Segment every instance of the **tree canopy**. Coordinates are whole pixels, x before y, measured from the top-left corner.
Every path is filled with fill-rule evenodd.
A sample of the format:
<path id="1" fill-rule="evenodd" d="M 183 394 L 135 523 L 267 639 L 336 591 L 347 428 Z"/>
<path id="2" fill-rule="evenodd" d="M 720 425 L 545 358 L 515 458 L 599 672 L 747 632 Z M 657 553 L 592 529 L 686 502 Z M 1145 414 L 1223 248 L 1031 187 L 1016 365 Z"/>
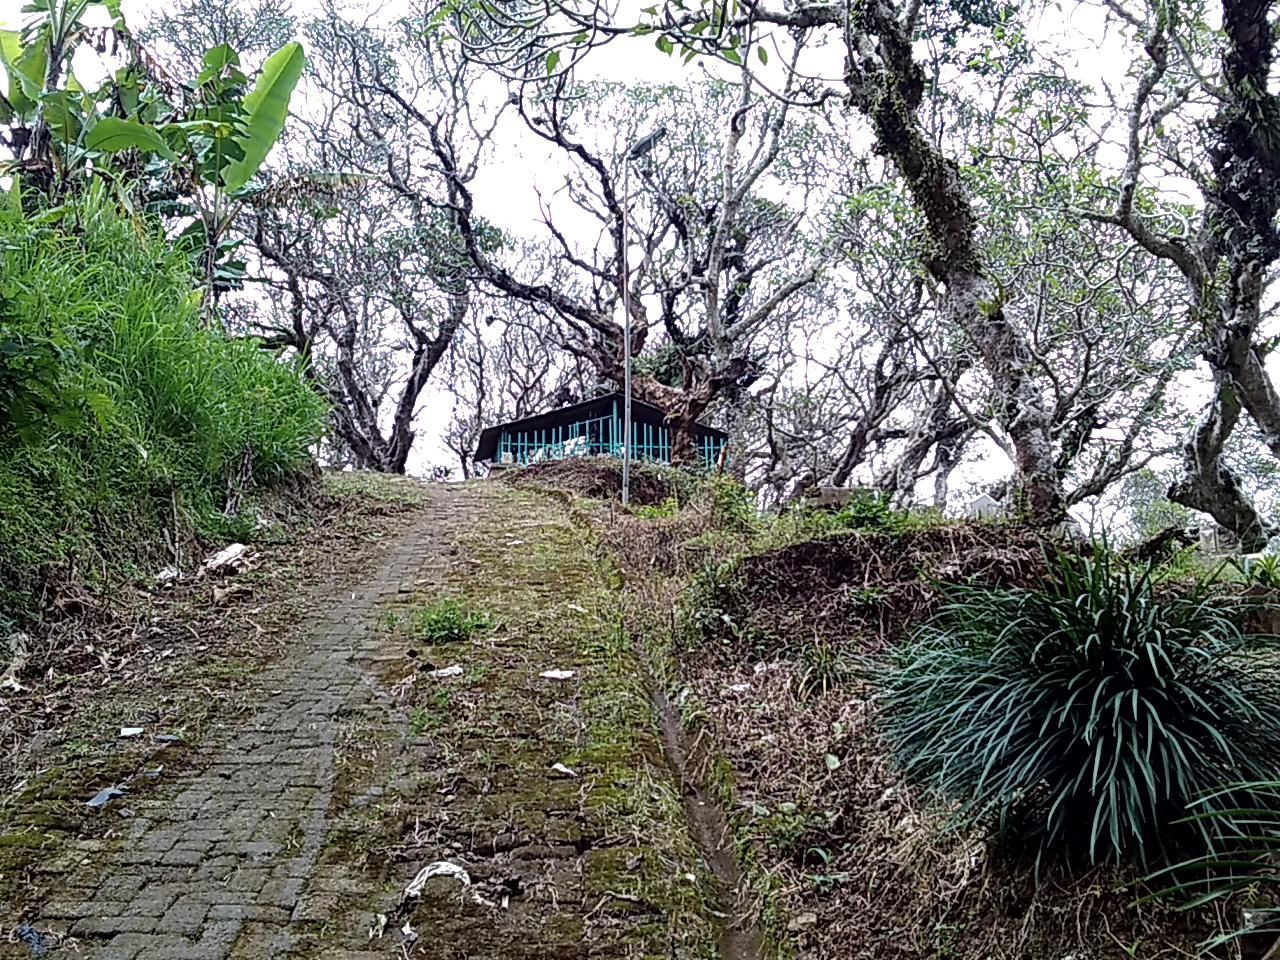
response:
<path id="1" fill-rule="evenodd" d="M 950 504 L 983 487 L 1032 520 L 1057 523 L 1068 508 L 1123 509 L 1131 476 L 1164 477 L 1167 496 L 1259 545 L 1276 529 L 1268 482 L 1280 453 L 1280 397 L 1272 377 L 1278 111 L 1270 88 L 1275 12 L 1269 2 L 1048 4 L 863 4 L 852 19 L 830 4 L 671 0 L 631 12 L 566 0 L 533 7 L 452 2 L 359 17 L 328 8 L 302 18 L 190 0 L 132 33 L 108 4 L 105 28 L 87 25 L 91 4 L 63 3 L 3 36 L 8 166 L 47 191 L 74 190 L 77 177 L 103 176 L 134 203 L 161 215 L 196 261 L 223 324 L 305 358 L 315 387 L 331 401 L 339 459 L 399 471 L 416 456 L 469 463 L 464 446 L 486 421 L 621 383 L 624 303 L 630 304 L 636 395 L 666 410 L 680 460 L 691 456 L 692 424 L 709 419 L 731 431 L 734 470 L 768 500 L 783 503 L 820 484 L 873 486 L 901 501 Z M 114 71 L 93 90 L 72 75 L 73 52 L 105 31 L 117 46 Z M 661 80 L 619 79 L 619 64 L 658 65 Z M 514 216 L 502 196 L 525 195 L 537 222 Z M 434 449 L 411 454 L 424 429 Z"/>

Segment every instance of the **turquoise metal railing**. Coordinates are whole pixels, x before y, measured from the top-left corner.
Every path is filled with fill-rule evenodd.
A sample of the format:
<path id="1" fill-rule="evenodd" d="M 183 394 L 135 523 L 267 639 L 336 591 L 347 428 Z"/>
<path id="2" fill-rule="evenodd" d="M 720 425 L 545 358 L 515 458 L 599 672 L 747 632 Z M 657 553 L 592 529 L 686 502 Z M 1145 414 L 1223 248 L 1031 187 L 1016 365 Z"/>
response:
<path id="1" fill-rule="evenodd" d="M 520 431 L 504 431 L 500 437 L 496 462 L 502 464 L 526 464 L 548 460 L 558 460 L 578 456 L 606 455 L 622 456 L 623 419 L 617 403 L 608 415 L 548 429 Z M 633 421 L 631 451 L 633 459 L 665 463 L 671 460 L 671 433 L 668 427 Z M 725 443 L 723 439 L 705 436 L 700 442 L 700 455 L 705 467 L 714 467 Z"/>

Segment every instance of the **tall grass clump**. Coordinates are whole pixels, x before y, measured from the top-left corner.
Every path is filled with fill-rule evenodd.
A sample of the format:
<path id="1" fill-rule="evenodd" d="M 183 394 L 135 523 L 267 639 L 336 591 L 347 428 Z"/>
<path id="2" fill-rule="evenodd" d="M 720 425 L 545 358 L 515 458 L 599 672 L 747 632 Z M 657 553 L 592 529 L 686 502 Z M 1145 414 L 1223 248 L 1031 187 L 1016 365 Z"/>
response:
<path id="1" fill-rule="evenodd" d="M 310 463 L 309 449 L 323 433 L 327 408 L 296 366 L 203 323 L 189 261 L 148 224 L 119 213 L 114 205 L 93 193 L 65 207 L 26 215 L 14 195 L 0 197 L 0 611 L 26 606 L 51 575 L 96 575 L 158 546 L 182 523 L 197 531 L 210 529 L 237 487 L 276 483 Z"/>
<path id="2" fill-rule="evenodd" d="M 1245 634 L 1234 615 L 1202 593 L 1156 597 L 1150 570 L 1133 570 L 1101 551 L 1091 556 L 1061 556 L 1051 564 L 1052 574 L 1040 589 L 947 588 L 947 602 L 936 618 L 897 649 L 876 673 L 880 717 L 897 761 L 910 779 L 936 791 L 953 804 L 961 826 L 982 827 L 1035 853 L 1038 864 L 1050 859 L 1152 863 L 1212 849 L 1222 832 L 1202 814 L 1272 805 L 1269 797 L 1242 784 L 1272 777 L 1280 766 L 1280 676 L 1277 638 Z"/>

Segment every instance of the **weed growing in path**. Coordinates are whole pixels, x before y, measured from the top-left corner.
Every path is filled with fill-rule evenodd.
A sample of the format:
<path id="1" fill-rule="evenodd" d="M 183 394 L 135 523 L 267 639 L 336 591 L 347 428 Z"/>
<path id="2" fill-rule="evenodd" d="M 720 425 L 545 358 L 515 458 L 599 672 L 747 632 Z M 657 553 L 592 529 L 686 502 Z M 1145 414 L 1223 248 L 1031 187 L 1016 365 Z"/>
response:
<path id="1" fill-rule="evenodd" d="M 434 691 L 428 696 L 428 702 L 415 708 L 410 718 L 410 726 L 414 735 L 419 736 L 429 730 L 444 726 L 449 720 L 452 704 L 452 697 L 450 691 L 442 688 Z"/>
<path id="2" fill-rule="evenodd" d="M 429 645 L 440 645 L 467 641 L 475 634 L 492 626 L 491 618 L 486 614 L 472 609 L 463 602 L 454 598 L 447 598 L 433 604 L 415 608 L 410 615 L 410 624 L 413 637 L 420 642 Z"/>

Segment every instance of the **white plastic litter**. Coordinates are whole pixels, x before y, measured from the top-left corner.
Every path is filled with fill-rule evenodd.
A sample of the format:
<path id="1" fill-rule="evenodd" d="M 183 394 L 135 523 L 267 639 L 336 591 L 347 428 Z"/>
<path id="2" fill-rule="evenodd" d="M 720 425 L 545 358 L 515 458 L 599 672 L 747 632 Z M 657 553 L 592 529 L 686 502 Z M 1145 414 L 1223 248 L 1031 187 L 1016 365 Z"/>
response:
<path id="1" fill-rule="evenodd" d="M 213 574 L 238 571 L 244 564 L 249 547 L 240 543 L 232 543 L 206 560 L 202 566 L 202 572 Z"/>
<path id="2" fill-rule="evenodd" d="M 575 674 L 573 670 L 556 669 L 552 669 L 541 672 L 540 675 L 543 678 L 555 680 L 566 680 L 572 678 Z"/>
<path id="3" fill-rule="evenodd" d="M 122 727 L 120 730 L 120 737 L 125 738 L 130 738 L 140 736 L 144 731 L 144 727 Z"/>
<path id="4" fill-rule="evenodd" d="M 459 865 L 446 861 L 436 861 L 422 868 L 415 877 L 405 889 L 404 894 L 404 899 L 414 899 L 420 897 L 427 882 L 435 877 L 443 876 L 457 879 L 465 886 L 470 886 L 471 880 L 466 870 Z"/>
<path id="5" fill-rule="evenodd" d="M 462 665 L 451 665 L 452 666 L 429 671 L 428 676 L 437 679 L 447 679 L 453 677 L 461 676 L 464 673 Z"/>
<path id="6" fill-rule="evenodd" d="M 577 778 L 578 774 L 573 770 L 562 763 L 556 762 L 549 767 L 552 772 L 568 778 Z"/>

